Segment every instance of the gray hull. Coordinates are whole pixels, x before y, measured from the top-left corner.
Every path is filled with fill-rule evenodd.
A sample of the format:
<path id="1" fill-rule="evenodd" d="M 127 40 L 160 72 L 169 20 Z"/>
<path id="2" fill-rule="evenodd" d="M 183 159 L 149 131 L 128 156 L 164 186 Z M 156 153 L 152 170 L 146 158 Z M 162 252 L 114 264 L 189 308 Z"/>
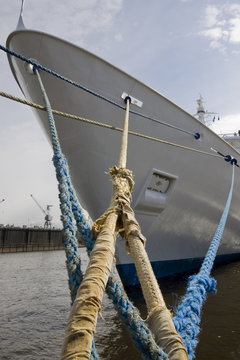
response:
<path id="1" fill-rule="evenodd" d="M 143 233 L 148 239 L 146 249 L 159 277 L 199 266 L 199 259 L 204 257 L 218 224 L 226 202 L 231 183 L 232 166 L 223 159 L 135 136 L 129 134 L 128 167 L 133 171 L 135 183 L 132 203 Z M 133 114 L 130 115 L 130 130 L 139 133 L 180 145 L 215 154 L 211 147 L 225 155 L 229 154 L 238 160 L 240 155 L 236 150 L 196 119 L 155 91 L 108 63 L 78 47 L 51 36 L 33 31 L 24 30 L 11 33 L 7 42 L 8 47 L 73 80 L 120 105 L 125 106 L 121 96 L 124 92 L 142 101 L 143 105 L 141 109 L 131 106 L 132 110 L 138 111 L 147 116 L 200 135 L 198 140 L 192 135 Z M 117 162 L 121 139 L 121 132 L 95 126 L 78 121 L 56 116 L 56 125 L 62 149 L 68 160 L 73 183 L 81 202 L 95 220 L 108 206 L 111 194 L 111 184 L 105 172 Z M 119 108 L 42 71 L 41 76 L 53 109 L 73 114 L 121 128 L 124 120 L 124 110 Z M 240 215 L 240 170 L 236 167 L 234 192 L 229 216 L 218 253 L 220 259 L 237 258 L 240 252 L 240 225 L 239 221 Z M 9 56 L 10 67 L 26 98 L 37 103 L 43 103 L 36 77 L 28 73 L 23 62 Z M 125 253 L 123 243 L 119 241 L 117 247 L 117 261 L 120 271 L 126 283 L 135 284 L 135 272 L 130 256 Z M 49 138 L 46 112 L 36 111 L 37 117 Z"/>

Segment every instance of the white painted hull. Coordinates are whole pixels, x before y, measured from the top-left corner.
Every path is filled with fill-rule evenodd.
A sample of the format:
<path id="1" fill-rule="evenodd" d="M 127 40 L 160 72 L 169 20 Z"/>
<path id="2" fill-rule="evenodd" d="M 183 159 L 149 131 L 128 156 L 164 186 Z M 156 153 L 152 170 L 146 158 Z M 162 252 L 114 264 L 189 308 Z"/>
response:
<path id="1" fill-rule="evenodd" d="M 146 249 L 159 277 L 180 271 L 188 270 L 199 264 L 198 260 L 204 256 L 214 234 L 224 208 L 230 187 L 232 172 L 232 166 L 222 159 L 129 135 L 128 168 L 132 170 L 135 176 L 135 184 L 132 203 L 143 233 L 148 239 Z M 143 107 L 133 109 L 148 116 L 201 135 L 199 141 L 190 135 L 135 115 L 130 114 L 130 130 L 185 146 L 212 153 L 211 147 L 225 155 L 229 154 L 238 160 L 240 154 L 208 128 L 190 115 L 150 88 L 104 61 L 89 53 L 64 41 L 48 35 L 32 31 L 25 30 L 12 33 L 8 39 L 7 45 L 10 49 L 20 53 L 27 57 L 35 59 L 41 64 L 124 106 L 121 96 L 124 91 L 143 102 Z M 111 194 L 111 182 L 105 172 L 117 162 L 121 138 L 121 132 L 111 130 L 56 116 L 56 125 L 62 149 L 68 160 L 74 185 L 81 201 L 94 220 L 108 207 Z M 52 108 L 122 128 L 124 117 L 124 111 L 98 98 L 44 72 L 40 73 L 52 106 Z M 240 215 L 240 169 L 236 168 L 235 184 L 231 208 L 218 254 L 224 259 L 229 256 L 236 258 L 240 252 L 240 225 L 239 221 Z M 43 103 L 36 77 L 27 73 L 23 62 L 11 56 L 10 62 L 13 72 L 27 99 L 37 103 Z M 152 191 L 146 203 L 145 185 L 149 182 L 153 171 L 165 175 L 169 178 L 173 185 L 171 194 L 158 197 Z M 123 243 L 119 242 L 117 248 L 117 261 L 125 283 L 135 284 L 131 257 L 125 253 Z M 46 112 L 36 111 L 39 119 L 48 136 Z"/>

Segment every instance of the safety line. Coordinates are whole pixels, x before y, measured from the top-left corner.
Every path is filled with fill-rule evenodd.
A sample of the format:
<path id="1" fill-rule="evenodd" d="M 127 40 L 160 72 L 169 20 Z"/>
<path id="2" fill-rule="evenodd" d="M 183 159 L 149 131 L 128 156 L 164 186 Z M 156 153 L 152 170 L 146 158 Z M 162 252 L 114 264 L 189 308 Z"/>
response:
<path id="1" fill-rule="evenodd" d="M 189 147 L 174 143 L 146 135 L 129 130 L 129 134 L 142 138 L 156 142 L 161 143 L 172 146 L 202 154 L 222 159 L 223 157 L 219 155 Z M 55 110 L 51 110 L 54 114 L 80 121 L 109 129 L 122 132 L 124 130 L 123 129 L 110 125 L 103 123 L 97 122 L 97 121 L 84 118 L 74 115 Z M 4 97 L 24 104 L 38 109 L 41 110 L 46 111 L 45 107 L 14 96 L 8 94 L 4 92 L 0 92 L 0 95 Z"/>
<path id="2" fill-rule="evenodd" d="M 40 69 L 54 76 L 71 84 L 72 85 L 77 87 L 103 100 L 125 111 L 125 107 L 108 98 L 105 97 L 70 79 L 62 75 L 61 75 L 54 71 L 32 60 L 5 47 L 1 45 L 0 44 L 0 49 L 9 54 L 16 57 L 21 60 L 26 62 L 30 64 L 34 67 L 39 70 Z M 191 135 L 195 137 L 195 139 L 199 139 L 200 138 L 200 134 L 198 133 L 194 133 L 164 122 L 158 119 L 154 118 L 148 116 L 132 110 L 130 110 L 130 113 L 155 122 L 174 129 Z"/>

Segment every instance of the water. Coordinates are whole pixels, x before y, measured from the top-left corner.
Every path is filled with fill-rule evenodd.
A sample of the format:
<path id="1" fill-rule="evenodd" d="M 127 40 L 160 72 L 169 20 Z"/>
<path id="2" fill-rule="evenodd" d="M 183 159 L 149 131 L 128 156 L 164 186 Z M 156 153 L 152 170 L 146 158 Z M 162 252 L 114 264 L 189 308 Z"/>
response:
<path id="1" fill-rule="evenodd" d="M 63 251 L 42 252 L 5 254 L 0 254 L 0 302 L 1 306 L 0 327 L 0 360 L 18 360 L 22 359 L 31 360 L 59 359 L 64 334 L 65 326 L 68 317 L 70 306 L 70 298 L 67 280 L 67 274 L 65 266 L 65 255 Z M 218 283 L 218 290 L 217 295 L 209 295 L 203 310 L 200 339 L 196 354 L 196 360 L 240 360 L 240 262 L 219 267 L 212 272 Z M 102 313 L 103 319 L 99 317 L 95 339 L 97 349 L 101 359 L 116 360 L 132 360 L 141 359 L 141 355 L 132 343 L 129 333 L 123 325 L 113 307 L 111 300 L 104 296 Z M 170 280 L 163 280 L 161 284 L 165 299 L 169 307 L 173 307 L 185 291 L 186 283 L 186 277 L 175 277 Z M 147 314 L 141 294 L 137 292 L 130 294 L 134 302 L 139 307 L 144 317 Z M 83 262 L 86 266 L 87 260 L 86 253 L 83 253 Z"/>

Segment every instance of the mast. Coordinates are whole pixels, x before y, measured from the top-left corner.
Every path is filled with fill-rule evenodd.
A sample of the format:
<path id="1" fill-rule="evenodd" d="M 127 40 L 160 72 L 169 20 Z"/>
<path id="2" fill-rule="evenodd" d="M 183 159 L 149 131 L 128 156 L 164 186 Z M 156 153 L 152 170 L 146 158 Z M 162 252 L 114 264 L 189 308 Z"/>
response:
<path id="1" fill-rule="evenodd" d="M 207 111 L 204 106 L 204 100 L 201 94 L 200 95 L 199 99 L 196 100 L 198 105 L 197 109 L 197 113 L 194 116 L 198 118 L 198 120 L 202 122 L 205 125 L 209 127 L 215 120 L 216 117 L 215 116 L 210 118 L 210 115 L 217 115 L 218 120 L 219 120 L 219 116 L 218 113 L 212 112 Z"/>

